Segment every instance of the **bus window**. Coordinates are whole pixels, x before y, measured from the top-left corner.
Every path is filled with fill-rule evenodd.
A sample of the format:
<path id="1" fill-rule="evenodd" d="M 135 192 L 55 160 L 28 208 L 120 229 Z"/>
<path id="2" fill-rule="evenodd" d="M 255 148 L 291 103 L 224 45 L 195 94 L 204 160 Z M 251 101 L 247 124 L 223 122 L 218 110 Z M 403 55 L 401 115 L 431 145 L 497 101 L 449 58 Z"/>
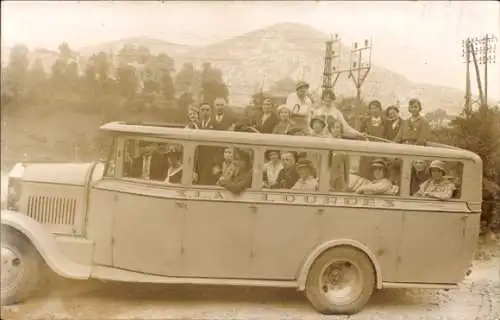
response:
<path id="1" fill-rule="evenodd" d="M 318 191 L 320 164 L 321 159 L 319 153 L 315 152 L 300 152 L 285 150 L 268 149 L 264 153 L 264 164 L 262 174 L 263 188 L 268 189 L 285 189 L 309 191 Z"/>
<path id="2" fill-rule="evenodd" d="M 333 152 L 330 158 L 329 168 L 330 172 L 330 183 L 331 191 L 336 192 L 345 192 L 370 195 L 399 195 L 401 183 L 401 168 L 402 161 L 398 158 L 361 157 L 361 161 L 359 161 L 359 168 L 366 165 L 363 159 L 370 159 L 369 168 L 365 168 L 362 175 L 358 168 L 357 163 L 350 164 L 350 158 L 343 154 Z"/>
<path id="3" fill-rule="evenodd" d="M 212 146 L 198 146 L 195 150 L 195 158 L 193 171 L 195 175 L 194 183 L 199 185 L 212 186 L 218 186 L 223 187 L 233 192 L 237 193 L 251 187 L 252 183 L 253 165 L 253 153 L 251 149 L 245 148 L 224 147 Z"/>
<path id="4" fill-rule="evenodd" d="M 460 198 L 461 194 L 462 180 L 463 164 L 459 162 L 434 160 L 433 161 L 421 160 L 414 160 L 412 163 L 410 187 L 410 195 L 420 197 L 426 197 L 439 199 L 443 200 Z"/>
<path id="5" fill-rule="evenodd" d="M 129 139 L 125 141 L 124 164 L 124 177 L 132 178 L 151 181 L 160 181 L 169 184 L 177 184 L 181 183 L 182 177 L 182 168 L 183 150 L 182 145 L 171 143 L 143 140 L 145 139 Z"/>

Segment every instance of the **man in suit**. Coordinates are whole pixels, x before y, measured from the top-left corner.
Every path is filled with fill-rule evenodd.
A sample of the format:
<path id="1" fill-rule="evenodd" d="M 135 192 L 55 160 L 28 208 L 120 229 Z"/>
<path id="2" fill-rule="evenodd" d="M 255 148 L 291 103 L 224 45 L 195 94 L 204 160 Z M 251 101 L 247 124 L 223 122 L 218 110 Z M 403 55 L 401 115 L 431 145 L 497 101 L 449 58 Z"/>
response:
<path id="1" fill-rule="evenodd" d="M 129 177 L 147 180 L 161 181 L 165 180 L 168 167 L 168 163 L 164 154 L 160 152 L 158 143 L 153 142 L 142 142 L 140 154 L 137 158 L 133 159 L 130 164 Z"/>
<path id="2" fill-rule="evenodd" d="M 200 120 L 199 119 L 200 125 L 199 129 L 207 129 L 211 130 L 214 129 L 214 122 L 212 116 L 212 109 L 211 105 L 207 102 L 202 102 L 200 105 L 200 116 L 199 114 Z"/>
<path id="3" fill-rule="evenodd" d="M 214 102 L 214 109 L 215 113 L 214 118 L 214 129 L 217 130 L 221 130 L 226 131 L 233 126 L 234 122 L 235 122 L 233 118 L 225 112 L 226 108 L 226 101 L 222 98 L 216 98 Z"/>

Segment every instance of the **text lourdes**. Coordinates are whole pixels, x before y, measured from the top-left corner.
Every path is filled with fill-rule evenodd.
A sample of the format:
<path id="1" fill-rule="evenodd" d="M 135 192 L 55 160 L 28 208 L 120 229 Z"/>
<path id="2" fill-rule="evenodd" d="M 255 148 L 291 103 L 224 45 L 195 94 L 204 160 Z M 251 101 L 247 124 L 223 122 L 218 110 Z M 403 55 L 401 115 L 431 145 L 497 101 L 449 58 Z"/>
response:
<path id="1" fill-rule="evenodd" d="M 366 206 L 373 207 L 377 206 L 390 208 L 395 206 L 394 200 L 362 197 L 346 196 L 315 195 L 307 194 L 279 194 L 262 192 L 262 193 L 254 194 L 255 198 L 248 194 L 248 199 L 246 196 L 240 197 L 235 197 L 234 200 L 260 202 L 299 204 L 324 205 L 335 205 L 358 206 Z M 210 191 L 208 192 L 195 190 L 193 191 L 177 190 L 177 196 L 183 198 L 205 200 L 230 200 L 225 197 L 223 191 Z"/>

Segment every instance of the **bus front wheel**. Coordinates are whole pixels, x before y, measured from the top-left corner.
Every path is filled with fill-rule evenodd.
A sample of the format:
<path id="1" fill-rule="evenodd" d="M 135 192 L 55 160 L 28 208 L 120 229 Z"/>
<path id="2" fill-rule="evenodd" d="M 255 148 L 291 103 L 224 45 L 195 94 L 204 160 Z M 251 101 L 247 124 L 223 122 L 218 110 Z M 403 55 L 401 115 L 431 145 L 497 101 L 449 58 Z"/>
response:
<path id="1" fill-rule="evenodd" d="M 375 288 L 376 277 L 372 262 L 365 253 L 355 248 L 344 246 L 340 246 L 335 248 L 330 249 L 323 253 L 314 261 L 308 274 L 306 289 L 306 295 L 311 304 L 320 312 L 324 314 L 353 314 L 359 312 L 369 300 Z"/>
<path id="2" fill-rule="evenodd" d="M 1 256 L 1 305 L 11 305 L 25 300 L 34 290 L 38 282 L 41 265 L 41 260 L 37 252 L 31 244 L 26 239 L 16 232 L 12 232 L 7 228 L 2 227 Z"/>

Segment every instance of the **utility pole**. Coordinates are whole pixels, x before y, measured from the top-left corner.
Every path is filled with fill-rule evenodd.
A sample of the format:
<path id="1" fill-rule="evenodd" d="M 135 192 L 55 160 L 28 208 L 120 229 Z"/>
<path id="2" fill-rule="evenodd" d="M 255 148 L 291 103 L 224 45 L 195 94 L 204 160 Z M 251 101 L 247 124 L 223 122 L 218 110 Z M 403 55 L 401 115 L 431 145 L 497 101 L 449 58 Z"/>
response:
<path id="1" fill-rule="evenodd" d="M 323 90 L 328 88 L 334 90 L 336 84 L 339 78 L 340 74 L 345 73 L 350 71 L 348 70 L 340 70 L 341 43 L 341 39 L 337 33 L 334 39 L 331 35 L 329 42 L 328 40 L 325 44 L 325 62 L 323 78 L 323 84 L 322 86 Z"/>
<path id="2" fill-rule="evenodd" d="M 467 38 L 466 40 L 462 40 L 462 56 L 464 57 L 466 65 L 466 88 L 465 99 L 464 114 L 468 117 L 471 113 L 472 109 L 472 105 L 470 81 L 470 65 L 471 59 L 470 40 Z"/>
<path id="3" fill-rule="evenodd" d="M 353 43 L 353 47 L 351 50 L 350 59 L 349 76 L 353 81 L 356 88 L 358 104 L 361 100 L 361 88 L 368 74 L 371 69 L 372 45 L 372 40 L 364 40 L 364 46 L 358 46 L 357 42 Z M 366 56 L 363 56 L 363 54 L 368 54 L 368 62 L 365 62 Z M 357 57 L 357 61 L 352 61 L 356 59 Z"/>
<path id="4" fill-rule="evenodd" d="M 475 68 L 476 68 L 476 76 L 478 83 L 481 105 L 482 106 L 488 106 L 488 64 L 495 63 L 496 43 L 497 38 L 491 34 L 487 34 L 482 37 L 470 37 L 464 42 L 468 42 L 470 47 L 469 50 L 472 56 Z M 482 89 L 479 68 L 478 64 L 484 64 L 484 95 Z"/>

